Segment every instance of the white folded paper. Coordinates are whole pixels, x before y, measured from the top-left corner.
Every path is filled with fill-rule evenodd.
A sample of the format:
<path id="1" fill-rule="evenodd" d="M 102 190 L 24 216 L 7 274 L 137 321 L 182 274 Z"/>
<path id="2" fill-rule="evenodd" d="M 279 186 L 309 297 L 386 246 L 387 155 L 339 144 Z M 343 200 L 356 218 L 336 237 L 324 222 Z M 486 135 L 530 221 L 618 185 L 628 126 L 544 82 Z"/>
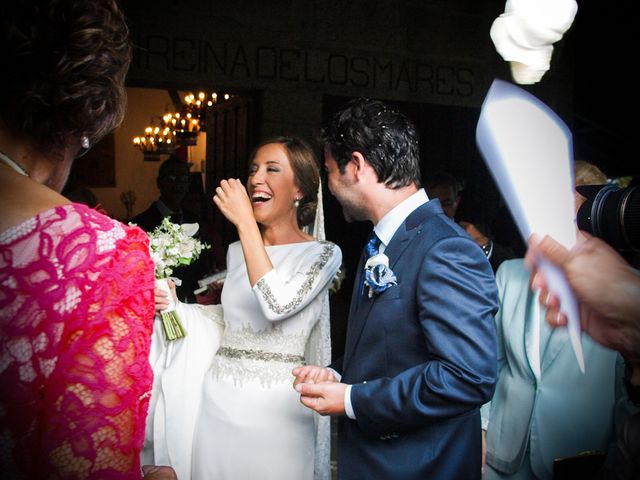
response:
<path id="1" fill-rule="evenodd" d="M 515 85 L 495 79 L 483 103 L 476 131 L 476 141 L 488 167 L 510 210 L 521 234 L 526 241 L 532 233 L 550 236 L 569 249 L 575 245 L 576 238 L 572 137 L 568 128 L 556 114 L 537 98 Z M 541 259 L 538 266 L 544 274 L 549 284 L 550 291 L 560 299 L 562 312 L 567 316 L 570 338 L 580 368 L 584 373 L 584 362 L 580 337 L 581 331 L 577 302 L 563 273 L 549 262 Z"/>

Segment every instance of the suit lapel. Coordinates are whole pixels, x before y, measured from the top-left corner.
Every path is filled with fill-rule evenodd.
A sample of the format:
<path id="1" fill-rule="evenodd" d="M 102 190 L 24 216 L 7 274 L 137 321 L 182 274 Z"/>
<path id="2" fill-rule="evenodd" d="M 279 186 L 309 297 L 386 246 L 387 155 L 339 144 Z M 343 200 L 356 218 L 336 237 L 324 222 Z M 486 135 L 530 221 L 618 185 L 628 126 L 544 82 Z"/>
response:
<path id="1" fill-rule="evenodd" d="M 541 369 L 543 373 L 558 355 L 562 349 L 570 344 L 568 337 L 568 331 L 565 327 L 561 329 L 554 329 L 551 333 L 549 337 L 544 355 L 541 361 Z M 541 317 L 543 322 L 545 320 Z"/>
<path id="2" fill-rule="evenodd" d="M 389 265 L 392 271 L 405 250 L 410 244 L 412 239 L 422 230 L 419 228 L 414 228 L 407 231 L 405 223 L 399 227 L 384 253 L 386 254 L 389 259 Z"/>
<path id="3" fill-rule="evenodd" d="M 418 234 L 422 231 L 423 227 L 428 218 L 439 213 L 443 213 L 438 199 L 427 202 L 419 207 L 410 214 L 402 225 L 398 229 L 385 250 L 385 254 L 388 256 L 390 263 L 390 268 L 393 269 L 407 248 Z M 402 281 L 399 277 L 398 282 Z"/>
<path id="4" fill-rule="evenodd" d="M 346 366 L 347 362 L 354 350 L 356 343 L 359 338 L 366 319 L 366 315 L 374 302 L 367 297 L 366 289 L 362 287 L 364 280 L 364 271 L 365 255 L 363 251 L 358 266 L 358 270 L 354 284 L 349 314 L 348 320 L 344 359 L 343 364 L 343 371 Z"/>
<path id="5" fill-rule="evenodd" d="M 360 260 L 350 308 L 343 366 L 345 369 L 353 353 L 368 319 L 369 313 L 378 297 L 368 298 L 366 289 L 362 295 L 357 295 L 360 290 L 359 286 L 364 280 L 364 253 Z M 421 229 L 428 216 L 442 212 L 438 201 L 430 201 L 414 210 L 400 226 L 389 243 L 384 252 L 389 259 L 389 265 L 392 270 L 404 252 Z M 396 273 L 399 285 L 392 288 L 400 288 L 402 280 L 401 274 Z"/>

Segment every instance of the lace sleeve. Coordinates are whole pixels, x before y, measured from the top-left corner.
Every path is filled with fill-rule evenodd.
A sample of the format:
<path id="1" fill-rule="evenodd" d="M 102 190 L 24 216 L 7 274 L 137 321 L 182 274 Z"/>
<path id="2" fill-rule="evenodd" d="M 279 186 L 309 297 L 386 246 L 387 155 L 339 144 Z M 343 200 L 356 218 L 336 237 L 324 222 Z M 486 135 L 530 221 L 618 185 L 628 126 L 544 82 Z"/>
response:
<path id="1" fill-rule="evenodd" d="M 127 479 L 140 477 L 139 455 L 144 437 L 144 424 L 153 375 L 148 361 L 153 315 L 153 269 L 148 250 L 148 236 L 137 228 L 129 228 L 84 206 L 66 205 L 41 214 L 0 239 L 0 281 L 3 285 L 0 306 L 2 323 L 0 375 L 0 420 L 2 431 L 0 470 L 10 478 L 103 479 Z"/>
<path id="2" fill-rule="evenodd" d="M 259 303 L 263 312 L 268 319 L 273 321 L 285 319 L 305 306 L 316 297 L 319 292 L 326 287 L 335 275 L 340 265 L 341 259 L 341 252 L 335 245 L 329 242 L 319 242 L 321 249 L 319 254 L 306 256 L 297 273 L 293 278 L 281 278 L 276 267 L 260 279 L 253 288 Z"/>
<path id="3" fill-rule="evenodd" d="M 58 366 L 51 376 L 44 394 L 44 419 L 42 445 L 44 458 L 48 458 L 52 471 L 58 472 L 62 478 L 132 478 L 132 473 L 139 472 L 139 454 L 143 439 L 145 419 L 151 382 L 151 372 L 147 359 L 153 310 L 153 269 L 149 262 L 146 241 L 136 233 L 131 240 L 118 242 L 111 258 L 102 259 L 101 272 L 92 286 L 85 286 L 82 301 L 61 337 Z"/>

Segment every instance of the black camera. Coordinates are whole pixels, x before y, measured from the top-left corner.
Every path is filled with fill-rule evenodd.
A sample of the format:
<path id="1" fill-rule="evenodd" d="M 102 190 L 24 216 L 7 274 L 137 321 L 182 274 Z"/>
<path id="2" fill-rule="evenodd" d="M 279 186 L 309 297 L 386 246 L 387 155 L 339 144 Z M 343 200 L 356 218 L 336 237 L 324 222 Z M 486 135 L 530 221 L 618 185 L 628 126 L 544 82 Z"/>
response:
<path id="1" fill-rule="evenodd" d="M 577 215 L 578 228 L 588 232 L 604 241 L 620 252 L 631 251 L 640 251 L 640 187 L 636 185 L 623 188 L 610 184 L 605 185 L 589 185 L 576 187 L 576 191 L 587 199 L 579 209 Z"/>

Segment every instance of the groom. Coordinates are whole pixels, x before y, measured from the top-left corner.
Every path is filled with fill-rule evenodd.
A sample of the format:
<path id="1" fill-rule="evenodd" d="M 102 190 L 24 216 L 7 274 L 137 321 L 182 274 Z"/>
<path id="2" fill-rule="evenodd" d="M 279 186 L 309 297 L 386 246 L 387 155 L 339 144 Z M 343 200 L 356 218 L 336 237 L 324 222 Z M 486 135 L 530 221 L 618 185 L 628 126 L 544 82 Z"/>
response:
<path id="1" fill-rule="evenodd" d="M 329 367 L 305 366 L 294 369 L 295 385 L 303 404 L 325 415 L 339 415 L 338 452 L 338 479 L 480 479 L 482 450 L 479 407 L 492 398 L 496 376 L 496 344 L 493 317 L 497 309 L 497 296 L 492 269 L 480 247 L 442 211 L 439 200 L 429 200 L 420 185 L 418 136 L 412 123 L 403 115 L 379 101 L 355 99 L 322 131 L 329 190 L 341 203 L 346 221 L 372 221 L 375 233 L 362 256 L 352 297 L 344 356 Z M 371 255 L 369 273 L 365 275 L 365 263 Z"/>

